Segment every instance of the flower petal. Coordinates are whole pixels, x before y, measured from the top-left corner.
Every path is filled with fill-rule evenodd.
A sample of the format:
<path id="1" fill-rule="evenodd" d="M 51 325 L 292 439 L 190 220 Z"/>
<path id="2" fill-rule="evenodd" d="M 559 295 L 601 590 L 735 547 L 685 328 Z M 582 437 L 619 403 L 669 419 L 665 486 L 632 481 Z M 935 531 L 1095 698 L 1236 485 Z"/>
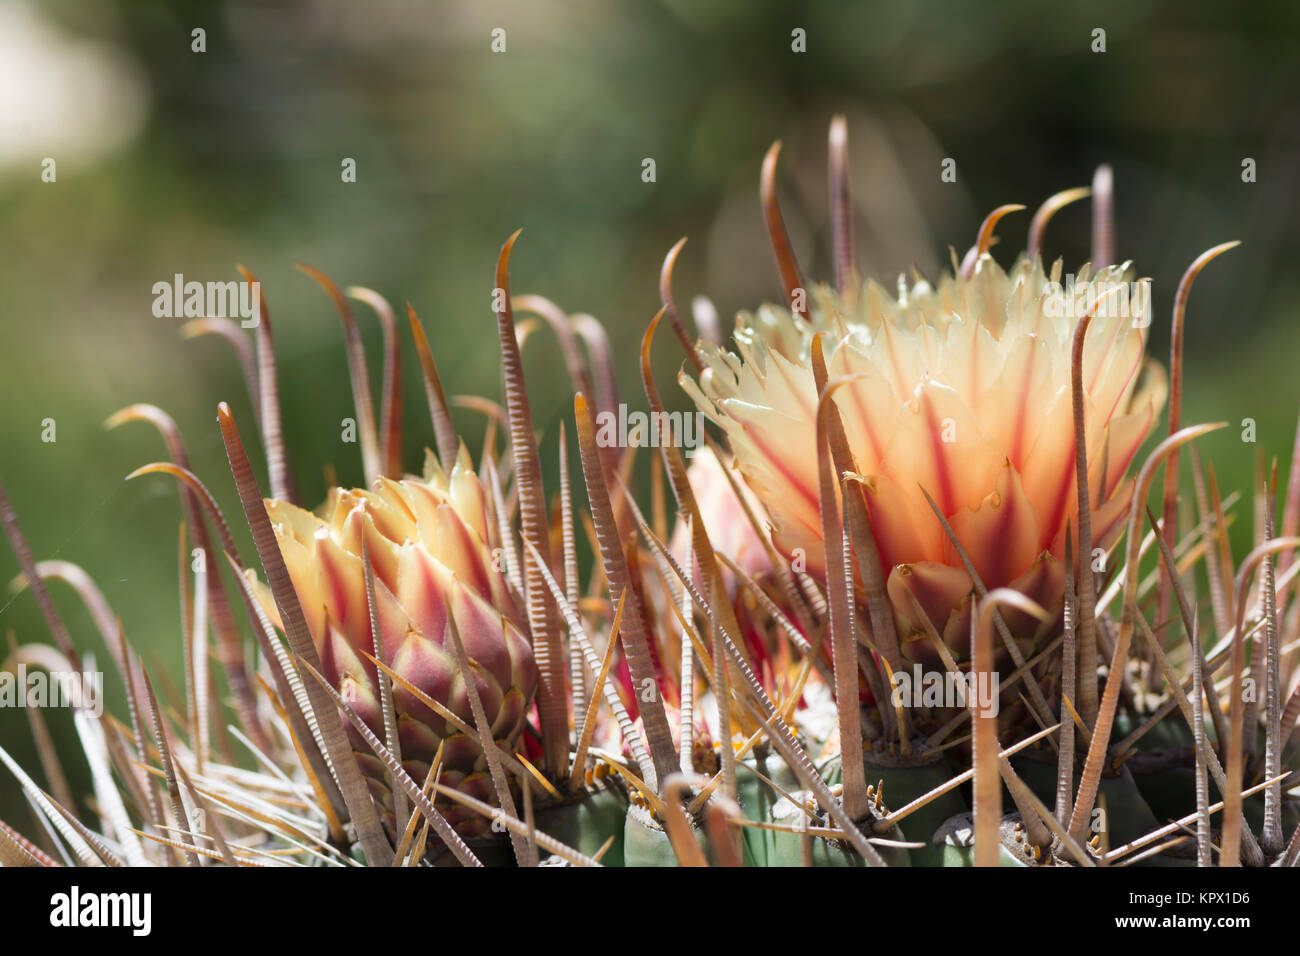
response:
<path id="1" fill-rule="evenodd" d="M 322 533 L 316 539 L 315 559 L 316 579 L 326 609 L 331 619 L 336 622 L 353 648 L 370 646 L 370 628 L 363 569 L 360 558 L 346 551 L 330 536 Z"/>
<path id="2" fill-rule="evenodd" d="M 1019 476 L 1008 460 L 1000 471 L 994 488 L 977 509 L 965 509 L 950 517 L 949 522 L 984 584 L 990 590 L 1004 585 L 1028 568 L 1041 549 L 1038 522 L 1032 506 L 1024 493 Z M 945 561 L 951 564 L 960 564 L 960 559 L 950 541 L 945 541 Z"/>
<path id="3" fill-rule="evenodd" d="M 904 656 L 913 661 L 931 664 L 939 659 L 927 635 L 923 614 L 948 645 L 958 647 L 969 647 L 969 638 L 962 639 L 963 621 L 969 627 L 969 599 L 973 586 L 970 578 L 963 569 L 932 562 L 899 565 L 892 570 L 887 581 L 887 591 Z"/>
<path id="4" fill-rule="evenodd" d="M 409 616 L 414 627 L 420 632 L 441 644 L 446 628 L 446 591 L 451 582 L 450 574 L 419 544 L 407 544 L 400 549 L 396 594 L 398 601 Z"/>

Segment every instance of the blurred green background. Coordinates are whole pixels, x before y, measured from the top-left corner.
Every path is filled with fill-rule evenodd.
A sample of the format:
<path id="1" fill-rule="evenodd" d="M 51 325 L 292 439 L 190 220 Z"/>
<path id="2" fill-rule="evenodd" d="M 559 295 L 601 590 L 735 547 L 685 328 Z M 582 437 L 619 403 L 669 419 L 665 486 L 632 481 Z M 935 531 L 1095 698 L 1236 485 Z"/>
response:
<path id="1" fill-rule="evenodd" d="M 340 420 L 353 414 L 338 318 L 321 290 L 292 267 L 299 260 L 417 307 L 429 328 L 449 392 L 501 397 L 490 299 L 496 250 L 515 227 L 525 229 L 513 259 L 512 286 L 602 318 L 613 337 L 628 401 L 641 399 L 635 348 L 658 303 L 656 281 L 664 252 L 682 235 L 691 237 L 677 267 L 677 300 L 708 294 L 723 317 L 780 294 L 756 199 L 759 164 L 772 139 L 783 139 L 782 193 L 789 229 L 807 275 L 830 278 L 825 192 L 826 124 L 835 111 L 849 116 L 860 268 L 887 282 L 913 264 L 929 275 L 970 244 L 986 211 L 1087 183 L 1100 161 L 1116 170 L 1118 254 L 1154 280 L 1153 352 L 1167 362 L 1169 309 L 1181 270 L 1202 250 L 1230 238 L 1244 240 L 1198 279 L 1189 310 L 1186 421 L 1226 419 L 1235 427 L 1201 442 L 1227 488 L 1249 488 L 1255 447 L 1241 444 L 1239 422 L 1255 418 L 1259 443 L 1286 468 L 1300 400 L 1297 187 L 1300 170 L 1300 9 L 1289 3 L 1216 4 L 1135 0 L 1064 7 L 1042 2 L 780 2 L 773 0 L 685 0 L 443 3 L 424 0 L 204 2 L 200 0 L 0 1 L 0 472 L 37 557 L 76 561 L 92 573 L 146 661 L 178 676 L 177 487 L 165 476 L 122 483 L 132 468 L 165 456 L 160 438 L 144 424 L 105 433 L 103 419 L 130 402 L 158 403 L 179 421 L 195 464 L 237 529 L 242 521 L 214 419 L 217 401 L 229 401 L 247 436 L 255 435 L 246 391 L 231 351 L 218 340 L 181 341 L 178 320 L 154 317 L 152 285 L 180 273 L 200 281 L 232 279 L 238 262 L 258 275 L 275 320 L 287 444 L 306 502 L 320 500 L 329 464 L 346 484 L 362 480 L 358 449 L 340 442 Z M 548 463 L 572 396 L 553 339 L 532 339 L 525 360 Z M 17 562 L 0 546 L 0 636 L 47 640 L 32 597 L 8 590 Z M 1046 252 L 1076 266 L 1088 256 L 1088 207 L 1065 209 L 1049 228 Z M 407 467 L 431 439 L 416 362 L 407 342 Z M 92 623 L 65 585 L 52 587 L 76 641 L 109 663 Z M 0 711 L 0 740 L 26 767 L 37 766 L 23 715 Z M 10 777 L 1 774 L 0 816 L 30 826 Z M 1023 243 L 1024 215 L 1002 224 L 1004 265 Z M 369 312 L 358 308 L 377 384 L 379 331 Z M 457 421 L 473 446 L 482 436 L 482 417 L 463 411 Z M 666 392 L 677 358 L 666 344 L 656 354 Z M 957 183 L 939 181 L 942 158 L 957 160 Z M 341 182 L 342 159 L 356 159 L 357 182 Z M 206 53 L 191 52 L 191 30 L 206 30 Z M 56 159 L 57 181 L 41 181 L 43 157 Z M 1241 182 L 1245 157 L 1256 160 L 1258 182 Z M 506 52 L 491 52 L 492 29 L 506 30 Z M 793 29 L 806 30 L 807 52 L 791 51 Z M 1106 53 L 1092 53 L 1094 28 L 1106 30 Z M 57 442 L 41 442 L 45 418 L 56 420 Z M 655 159 L 656 182 L 642 182 L 642 159 Z M 1238 549 L 1249 544 L 1249 520 L 1234 528 Z"/>

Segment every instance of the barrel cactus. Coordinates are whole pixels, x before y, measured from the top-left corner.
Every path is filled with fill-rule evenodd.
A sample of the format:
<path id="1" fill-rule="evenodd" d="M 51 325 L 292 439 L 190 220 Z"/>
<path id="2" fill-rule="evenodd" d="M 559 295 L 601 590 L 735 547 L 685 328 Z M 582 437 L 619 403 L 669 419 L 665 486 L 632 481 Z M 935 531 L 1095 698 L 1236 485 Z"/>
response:
<path id="1" fill-rule="evenodd" d="M 1300 827 L 1289 775 L 1297 760 L 1296 533 L 1300 526 L 1300 441 L 1279 516 L 1275 475 L 1256 489 L 1257 545 L 1236 569 L 1226 536 L 1232 505 L 1191 454 L 1196 522 L 1179 513 L 1178 455 L 1216 426 L 1182 423 L 1182 328 L 1193 278 L 1225 245 L 1193 262 L 1176 296 L 1169 377 L 1145 353 L 1150 306 L 1131 266 L 1112 261 L 1108 172 L 1096 181 L 1094 263 L 1078 270 L 1079 298 L 1041 253 L 1050 215 L 1088 190 L 1059 193 L 1033 217 L 1026 251 L 1005 270 L 989 254 L 1002 206 L 946 277 L 901 279 L 894 294 L 858 278 L 853 249 L 844 122 L 831 128 L 833 285 L 805 286 L 776 203 L 776 149 L 764 165 L 761 196 L 786 299 L 739 316 L 730 342 L 692 336 L 673 303 L 671 251 L 660 280 L 663 306 L 641 341 L 641 379 L 652 416 L 666 415 L 650 351 L 663 321 L 683 351 L 680 383 L 718 429 L 706 449 L 659 443 L 657 459 L 600 439 L 595 422 L 620 404 L 608 340 L 600 324 L 539 297 L 510 295 L 511 236 L 498 256 L 493 307 L 506 401 L 468 400 L 488 421 L 476 464 L 464 447 L 438 373 L 435 351 L 413 309 L 406 312 L 428 399 L 433 449 L 418 476 L 404 468 L 400 324 L 385 299 L 366 289 L 342 290 L 311 268 L 343 318 L 366 487 L 332 489 L 316 513 L 299 506 L 280 421 L 274 341 L 264 299 L 254 351 L 237 325 L 204 318 L 186 329 L 236 342 L 255 398 L 255 423 L 217 406 L 230 476 L 194 474 L 176 423 L 155 406 L 132 406 L 110 422 L 149 421 L 164 434 L 170 458 L 133 473 L 178 478 L 187 539 L 205 559 L 184 563 L 184 680 L 155 682 L 92 580 L 68 561 L 36 561 L 1 487 L 3 527 L 55 643 L 17 642 L 5 666 L 78 670 L 83 644 L 65 625 L 48 583 L 71 583 L 104 636 L 128 704 L 119 717 L 77 708 L 76 730 L 96 786 L 87 807 L 0 753 L 44 825 L 32 833 L 0 820 L 0 865 L 56 866 L 62 856 L 87 865 L 828 865 L 1060 866 L 1300 864 Z M 559 479 L 547 487 L 523 369 L 518 310 L 558 337 L 575 395 L 558 435 Z M 386 354 L 378 417 L 351 300 L 366 303 L 384 325 Z M 233 479 L 257 554 L 242 555 L 206 483 Z M 900 696 L 900 676 L 924 672 L 960 690 L 956 699 Z M 1213 601 L 1207 617 L 1187 584 L 1203 565 Z M 211 690 L 214 657 L 229 686 L 232 722 Z M 255 425 L 266 454 L 262 481 L 243 444 Z M 61 757 L 34 721 L 46 774 Z M 632 490 L 640 467 L 652 483 L 648 508 Z M 1168 436 L 1141 454 L 1165 408 Z M 1235 692 L 1247 676 L 1258 697 Z"/>

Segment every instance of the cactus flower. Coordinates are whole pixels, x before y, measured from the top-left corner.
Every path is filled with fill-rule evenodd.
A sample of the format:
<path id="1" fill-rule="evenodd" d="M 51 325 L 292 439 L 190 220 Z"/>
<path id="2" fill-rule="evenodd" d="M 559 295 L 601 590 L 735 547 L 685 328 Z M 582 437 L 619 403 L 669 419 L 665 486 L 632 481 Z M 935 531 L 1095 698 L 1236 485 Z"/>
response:
<path id="1" fill-rule="evenodd" d="M 711 541 L 714 547 L 728 556 L 746 574 L 757 579 L 771 570 L 771 562 L 765 545 L 745 511 L 746 504 L 759 523 L 765 520 L 763 506 L 742 481 L 737 480 L 740 493 L 744 498 L 744 506 L 713 449 L 706 446 L 695 453 L 688 471 L 688 477 L 702 513 L 714 519 L 709 528 Z M 690 538 L 687 525 L 680 521 L 675 528 L 670 543 L 670 548 L 675 558 L 685 566 L 690 550 Z M 736 587 L 731 572 L 726 570 L 724 577 L 732 591 Z"/>
<path id="2" fill-rule="evenodd" d="M 726 434 L 739 470 L 770 518 L 772 542 L 786 559 L 799 559 L 814 578 L 824 577 L 825 561 L 819 507 L 816 385 L 810 356 L 813 337 L 823 331 L 828 377 L 853 376 L 834 396 L 863 489 L 902 651 L 909 660 L 935 662 L 917 605 L 959 657 L 968 652 L 973 581 L 924 494 L 936 501 L 987 589 L 1010 585 L 1049 608 L 1061 606 L 1065 529 L 1077 521 L 1071 385 L 1072 336 L 1083 309 L 1062 295 L 1037 262 L 1021 257 L 1008 274 L 984 254 L 969 277 L 947 276 L 934 287 L 919 278 L 893 297 L 875 283 L 850 286 L 845 296 L 823 286 L 812 291 L 809 319 L 770 305 L 737 317 L 733 350 L 700 343 L 704 368 L 697 380 L 683 371 L 680 381 L 699 406 Z M 1144 356 L 1148 300 L 1136 295 L 1131 308 L 1098 310 L 1085 339 L 1083 378 L 1092 525 L 1097 548 L 1113 542 L 1132 494 L 1126 470 L 1154 423 L 1164 399 L 1164 373 Z M 1130 280 L 1125 267 L 1107 267 L 1094 277 L 1094 287 Z M 1018 639 L 1032 638 L 1035 628 L 1012 612 L 1007 622 Z"/>
<path id="3" fill-rule="evenodd" d="M 385 737 L 377 669 L 367 656 L 373 647 L 362 555 L 363 538 L 374 569 L 377 611 L 384 661 L 394 672 L 474 727 L 474 717 L 449 634 L 449 618 L 457 624 L 494 737 L 506 748 L 514 748 L 537 683 L 533 654 L 503 574 L 493 564 L 483 489 L 463 450 L 449 477 L 430 459 L 424 480 L 379 478 L 373 491 L 334 488 L 317 515 L 275 499 L 265 503 L 327 678 L 376 735 Z M 496 800 L 478 739 L 459 732 L 397 681 L 393 693 L 403 764 L 415 780 L 423 782 L 441 743 L 443 747 L 441 780 L 487 802 Z M 386 772 L 359 736 L 354 735 L 353 750 L 381 807 L 391 806 Z M 482 818 L 455 806 L 445 814 L 466 835 L 475 835 L 487 825 Z"/>

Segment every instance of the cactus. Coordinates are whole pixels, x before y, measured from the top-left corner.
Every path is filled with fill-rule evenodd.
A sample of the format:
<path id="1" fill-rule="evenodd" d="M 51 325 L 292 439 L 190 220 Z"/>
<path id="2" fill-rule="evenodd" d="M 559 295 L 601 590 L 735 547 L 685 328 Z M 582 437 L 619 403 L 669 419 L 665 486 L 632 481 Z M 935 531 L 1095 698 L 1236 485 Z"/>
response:
<path id="1" fill-rule="evenodd" d="M 1255 489 L 1258 546 L 1235 568 L 1225 535 L 1233 497 L 1205 478 L 1193 441 L 1218 426 L 1182 423 L 1182 328 L 1193 278 L 1230 244 L 1213 248 L 1190 266 L 1177 296 L 1169 377 L 1143 353 L 1150 309 L 1129 265 L 1101 259 L 1078 271 L 1086 294 L 1070 299 L 1040 252 L 1050 215 L 1088 190 L 1058 193 L 1034 216 L 1025 253 L 1005 272 L 988 252 L 1007 206 L 994 211 L 951 276 L 899 282 L 896 296 L 858 278 L 850 225 L 844 124 L 836 119 L 830 135 L 835 286 L 806 286 L 786 236 L 776 195 L 777 148 L 764 165 L 760 194 L 787 301 L 741 315 L 731 344 L 695 339 L 675 310 L 672 249 L 661 274 L 662 306 L 641 341 L 642 384 L 653 416 L 665 413 L 650 349 L 665 318 L 686 356 L 679 381 L 720 430 L 688 467 L 683 448 L 661 441 L 655 462 L 601 439 L 596 425 L 619 401 L 606 340 L 598 324 L 509 289 L 510 237 L 496 264 L 505 406 L 476 402 L 489 419 L 477 468 L 460 441 L 430 343 L 413 308 L 406 314 L 427 391 L 433 446 L 420 476 L 404 472 L 398 322 L 384 299 L 305 269 L 329 293 L 344 323 L 367 489 L 333 489 L 317 514 L 300 508 L 279 422 L 274 340 L 265 306 L 256 334 L 257 363 L 245 362 L 269 474 L 259 481 L 230 408 L 217 408 L 231 476 L 193 474 L 175 423 L 152 405 L 125 410 L 112 421 L 150 420 L 167 438 L 171 458 L 133 472 L 178 479 L 187 535 L 209 558 L 182 568 L 187 605 L 185 697 L 164 697 L 91 581 L 66 562 L 36 563 L 2 487 L 0 517 L 55 643 L 15 643 L 8 664 L 78 672 L 81 654 L 46 586 L 53 577 L 71 581 L 103 630 L 128 702 L 124 714 L 77 712 L 76 727 L 96 788 L 87 811 L 60 785 L 47 792 L 1 748 L 0 758 L 49 826 L 31 834 L 0 820 L 0 864 L 257 865 L 732 865 L 915 866 L 1298 865 L 1300 841 L 1292 774 L 1297 765 L 1300 469 L 1293 465 L 1279 520 L 1276 471 Z M 561 432 L 558 487 L 544 488 L 514 311 L 534 313 L 560 340 L 576 397 Z M 386 326 L 379 422 L 349 296 L 368 303 Z M 204 481 L 234 481 L 257 550 L 243 556 Z M 1198 523 L 1179 528 L 1178 457 L 1190 454 Z M 212 651 L 231 691 L 236 731 L 227 736 L 207 665 Z M 648 520 L 627 476 L 637 467 L 652 479 Z M 1201 613 L 1188 584 L 1204 565 L 1213 613 Z M 1168 434 L 1145 459 L 1138 450 L 1167 406 Z M 1097 235 L 1110 236 L 1108 190 L 1093 204 Z M 584 536 L 596 558 L 586 579 L 578 573 Z M 38 730 L 44 768 L 60 758 Z M 1119 290 L 1132 290 L 1129 312 L 1112 309 Z M 196 331 L 244 334 L 208 319 Z M 1243 676 L 1261 692 L 1243 700 Z M 1160 514 L 1145 506 L 1159 486 Z"/>

